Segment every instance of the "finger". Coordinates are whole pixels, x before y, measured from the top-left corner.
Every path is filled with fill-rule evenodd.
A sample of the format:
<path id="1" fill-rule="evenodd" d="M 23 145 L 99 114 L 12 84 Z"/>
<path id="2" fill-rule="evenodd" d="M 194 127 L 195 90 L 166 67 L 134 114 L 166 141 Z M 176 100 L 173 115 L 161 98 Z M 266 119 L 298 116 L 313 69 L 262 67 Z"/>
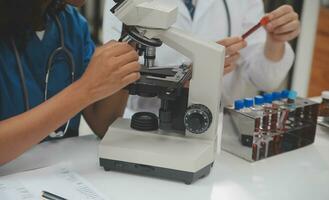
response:
<path id="1" fill-rule="evenodd" d="M 239 51 L 247 46 L 247 45 L 246 41 L 241 41 L 241 42 L 234 44 L 226 48 L 226 55 L 231 55 L 235 54 Z"/>
<path id="2" fill-rule="evenodd" d="M 224 75 L 225 75 L 235 70 L 236 66 L 237 65 L 231 65 L 228 67 L 224 68 Z"/>
<path id="3" fill-rule="evenodd" d="M 134 82 L 135 82 L 140 79 L 140 73 L 138 72 L 134 72 L 136 73 L 132 73 L 126 76 L 122 79 L 122 83 L 125 87 L 126 86 Z"/>
<path id="4" fill-rule="evenodd" d="M 238 62 L 236 61 L 240 58 L 240 54 L 238 53 L 236 53 L 232 55 L 225 59 L 225 66 L 230 65 L 233 63 Z"/>
<path id="5" fill-rule="evenodd" d="M 242 37 L 228 37 L 230 38 L 226 38 L 217 42 L 217 43 L 226 47 L 231 46 L 231 45 L 239 42 L 243 40 Z"/>
<path id="6" fill-rule="evenodd" d="M 105 46 L 108 45 L 116 43 L 119 43 L 115 40 L 111 40 L 107 42 L 106 41 Z"/>
<path id="7" fill-rule="evenodd" d="M 266 28 L 270 31 L 272 31 L 279 27 L 295 20 L 298 20 L 298 14 L 294 12 L 287 14 L 280 17 L 276 19 L 271 21 L 271 22 L 266 25 Z"/>
<path id="8" fill-rule="evenodd" d="M 129 52 L 124 54 L 117 57 L 115 58 L 117 58 L 117 62 L 115 64 L 119 66 L 123 66 L 129 63 L 133 62 L 138 61 L 139 57 L 136 51 L 129 51 Z"/>
<path id="9" fill-rule="evenodd" d="M 284 15 L 291 12 L 294 12 L 294 10 L 292 6 L 288 5 L 284 5 L 282 6 L 268 14 L 268 17 L 270 21 L 271 21 Z"/>
<path id="10" fill-rule="evenodd" d="M 117 42 L 115 43 L 114 43 L 104 47 L 103 51 L 107 51 L 109 55 L 108 56 L 116 57 L 127 53 L 131 51 L 136 51 L 127 43 L 121 43 Z"/>
<path id="11" fill-rule="evenodd" d="M 300 31 L 300 29 L 298 29 L 294 31 L 289 33 L 279 34 L 276 35 L 276 34 L 273 35 L 273 39 L 278 40 L 276 41 L 284 42 L 289 41 L 294 39 L 299 35 Z"/>
<path id="12" fill-rule="evenodd" d="M 101 46 L 98 47 L 98 49 L 103 50 L 110 46 L 115 44 L 118 43 L 120 43 L 114 40 L 111 40 L 107 42 Z"/>
<path id="13" fill-rule="evenodd" d="M 285 33 L 292 32 L 298 29 L 300 25 L 300 22 L 298 20 L 294 20 L 296 21 L 293 21 L 278 28 L 274 31 L 274 34 L 281 34 Z"/>
<path id="14" fill-rule="evenodd" d="M 123 77 L 124 77 L 130 74 L 135 72 L 139 72 L 141 68 L 141 65 L 136 61 L 137 62 L 132 62 L 126 65 L 119 69 L 118 73 L 117 71 L 118 76 Z"/>
<path id="15" fill-rule="evenodd" d="M 116 57 L 121 55 L 124 54 L 129 53 L 127 52 L 131 51 L 130 49 L 119 43 L 114 43 L 111 45 L 106 47 L 104 46 L 98 48 L 98 50 L 97 55 L 102 54 L 106 57 L 108 58 L 111 57 Z"/>
<path id="16" fill-rule="evenodd" d="M 115 48 L 119 49 L 117 50 L 118 52 L 113 56 L 119 56 L 130 51 L 134 51 L 135 53 L 135 50 L 132 46 L 125 42 L 123 43 L 119 43 L 119 45 Z M 125 53 L 122 53 L 123 52 Z"/>
<path id="17" fill-rule="evenodd" d="M 224 71 L 224 75 L 226 75 L 233 71 L 233 69 L 231 69 L 225 68 Z"/>

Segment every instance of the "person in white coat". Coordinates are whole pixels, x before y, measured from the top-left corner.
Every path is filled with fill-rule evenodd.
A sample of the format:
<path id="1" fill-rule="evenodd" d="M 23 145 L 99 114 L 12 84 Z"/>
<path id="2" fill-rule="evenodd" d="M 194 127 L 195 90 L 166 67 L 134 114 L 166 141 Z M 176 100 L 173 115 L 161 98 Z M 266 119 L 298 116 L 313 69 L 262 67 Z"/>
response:
<path id="1" fill-rule="evenodd" d="M 298 15 L 291 6 L 285 5 L 270 13 L 266 14 L 270 18 L 270 23 L 264 28 L 259 30 L 245 40 L 241 39 L 242 34 L 259 22 L 261 18 L 265 15 L 263 1 L 261 0 L 160 0 L 158 1 L 172 2 L 178 4 L 179 9 L 179 13 L 177 21 L 174 26 L 192 33 L 199 38 L 213 41 L 225 46 L 227 54 L 224 73 L 222 98 L 225 105 L 231 104 L 236 99 L 254 95 L 259 91 L 271 91 L 277 89 L 282 83 L 286 77 L 293 63 L 294 57 L 294 53 L 288 42 L 298 36 L 300 31 L 300 24 Z M 120 38 L 122 29 L 122 23 L 109 11 L 114 5 L 113 0 L 107 0 L 105 6 L 104 23 L 103 27 L 104 33 L 104 42 L 111 40 L 116 40 Z M 160 101 L 156 98 L 144 98 L 135 96 L 131 96 L 128 102 L 125 117 L 130 117 L 134 112 L 147 111 L 157 113 L 160 106 Z M 185 57 L 175 50 L 165 45 L 157 49 L 156 61 L 155 66 L 172 66 L 179 65 L 183 63 L 190 63 L 189 59 Z"/>

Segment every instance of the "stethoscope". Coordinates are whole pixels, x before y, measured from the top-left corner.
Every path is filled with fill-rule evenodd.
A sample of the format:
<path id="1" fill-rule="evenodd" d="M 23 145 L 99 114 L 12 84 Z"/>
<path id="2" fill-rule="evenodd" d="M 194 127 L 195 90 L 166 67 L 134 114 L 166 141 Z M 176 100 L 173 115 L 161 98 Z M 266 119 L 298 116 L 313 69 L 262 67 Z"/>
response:
<path id="1" fill-rule="evenodd" d="M 227 19 L 228 27 L 228 31 L 227 36 L 230 37 L 232 36 L 232 28 L 231 17 L 228 4 L 227 1 L 228 0 L 223 0 L 223 3 L 225 8 Z"/>
<path id="2" fill-rule="evenodd" d="M 46 74 L 45 78 L 44 99 L 44 101 L 48 100 L 48 86 L 50 74 L 51 71 L 53 66 L 55 57 L 59 54 L 63 54 L 67 58 L 71 73 L 71 82 L 72 84 L 75 80 L 75 65 L 74 58 L 72 54 L 65 45 L 64 36 L 64 31 L 59 19 L 57 15 L 53 15 L 54 18 L 59 31 L 60 37 L 60 46 L 51 53 L 49 58 L 47 62 Z M 29 94 L 26 83 L 25 77 L 21 60 L 19 52 L 16 45 L 15 41 L 12 39 L 12 45 L 14 50 L 17 63 L 17 65 L 20 77 L 21 85 L 23 92 L 24 99 L 25 105 L 25 110 L 27 111 L 30 109 Z M 66 124 L 64 131 L 60 131 L 50 134 L 49 137 L 54 138 L 62 138 L 66 134 L 70 124 L 70 119 Z"/>

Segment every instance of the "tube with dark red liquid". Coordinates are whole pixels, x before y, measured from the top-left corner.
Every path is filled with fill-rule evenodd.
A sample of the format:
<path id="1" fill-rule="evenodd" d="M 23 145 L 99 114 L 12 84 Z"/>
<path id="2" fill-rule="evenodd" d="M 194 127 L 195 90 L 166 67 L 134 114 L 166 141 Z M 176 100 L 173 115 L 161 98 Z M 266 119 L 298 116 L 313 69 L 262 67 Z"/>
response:
<path id="1" fill-rule="evenodd" d="M 261 27 L 264 26 L 266 26 L 270 21 L 268 17 L 266 16 L 262 18 L 258 24 L 253 27 L 244 34 L 242 36 L 243 39 L 245 39 Z"/>

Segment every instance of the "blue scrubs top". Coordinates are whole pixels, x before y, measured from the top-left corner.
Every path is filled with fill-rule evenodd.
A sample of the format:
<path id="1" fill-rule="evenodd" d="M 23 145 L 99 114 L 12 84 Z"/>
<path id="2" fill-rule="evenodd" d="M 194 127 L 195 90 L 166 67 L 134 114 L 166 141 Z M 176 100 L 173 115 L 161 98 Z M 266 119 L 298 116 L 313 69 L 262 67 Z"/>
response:
<path id="1" fill-rule="evenodd" d="M 26 48 L 20 55 L 29 94 L 30 108 L 36 107 L 43 102 L 44 95 L 46 67 L 49 56 L 55 49 L 59 47 L 60 41 L 59 31 L 55 21 L 52 17 L 48 17 L 44 37 L 41 41 L 35 33 L 28 41 Z M 24 97 L 17 65 L 17 61 L 12 47 L 3 41 L 0 41 L 0 120 L 4 120 L 25 112 L 25 106 Z M 80 78 L 84 72 L 92 56 L 95 49 L 95 45 L 91 39 L 86 20 L 81 16 L 75 8 L 68 6 L 66 9 L 58 14 L 62 26 L 64 30 L 64 35 L 65 45 L 73 55 L 76 66 L 76 80 Z M 48 94 L 49 98 L 55 95 L 71 84 L 71 78 L 70 74 L 71 70 L 64 55 L 57 55 L 50 73 Z M 66 137 L 79 135 L 78 134 L 81 113 L 71 119 L 68 133 Z"/>

